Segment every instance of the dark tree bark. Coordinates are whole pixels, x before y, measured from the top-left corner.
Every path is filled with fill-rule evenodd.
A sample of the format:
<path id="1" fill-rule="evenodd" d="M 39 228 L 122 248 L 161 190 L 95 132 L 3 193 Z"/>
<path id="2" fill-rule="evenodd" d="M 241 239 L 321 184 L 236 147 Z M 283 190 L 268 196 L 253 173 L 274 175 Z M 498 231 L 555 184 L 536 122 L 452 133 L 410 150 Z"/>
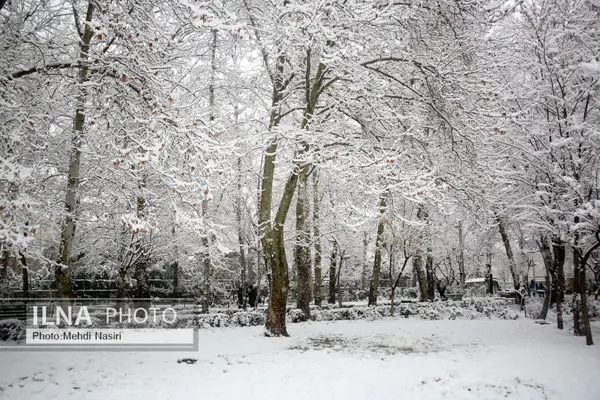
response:
<path id="1" fill-rule="evenodd" d="M 242 297 L 243 295 L 242 306 L 243 310 L 247 310 L 247 263 L 244 245 L 244 236 L 242 224 L 242 193 L 241 158 L 238 158 L 237 163 L 238 176 L 237 179 L 237 195 L 235 208 L 236 216 L 238 239 L 239 258 L 241 273 Z"/>
<path id="2" fill-rule="evenodd" d="M 420 293 L 420 301 L 423 302 L 427 301 L 428 291 L 428 287 L 426 274 L 423 267 L 423 258 L 421 254 L 415 256 L 413 263 L 413 268 L 416 273 L 417 277 L 417 282 L 419 287 Z"/>
<path id="3" fill-rule="evenodd" d="M 492 271 L 492 252 L 488 251 L 486 255 L 487 260 L 486 265 L 486 271 L 485 276 L 487 287 L 487 293 L 493 295 L 494 293 L 494 289 Z"/>
<path id="4" fill-rule="evenodd" d="M 544 320 L 547 318 L 547 314 L 550 306 L 551 300 L 551 296 L 550 289 L 552 285 L 550 273 L 546 270 L 545 281 L 545 287 L 546 287 L 544 295 L 545 295 L 543 304 L 542 309 L 539 314 L 537 318 L 540 319 Z"/>
<path id="5" fill-rule="evenodd" d="M 0 271 L 0 282 L 7 282 L 8 278 L 8 268 L 10 256 L 10 252 L 8 250 L 4 249 L 2 252 L 2 263 Z"/>
<path id="6" fill-rule="evenodd" d="M 334 241 L 331 255 L 330 259 L 329 278 L 329 283 L 328 304 L 335 304 L 336 298 L 336 276 L 337 278 L 336 270 L 337 256 L 338 248 L 337 241 Z"/>
<path id="7" fill-rule="evenodd" d="M 544 302 L 543 307 L 537 319 L 545 320 L 547 317 L 547 313 L 551 304 L 551 300 L 553 295 L 555 285 L 551 281 L 551 277 L 554 273 L 554 257 L 552 253 L 551 247 L 549 245 L 546 237 L 542 236 L 538 241 L 538 246 L 542 255 L 543 260 L 546 271 L 546 290 Z"/>
<path id="8" fill-rule="evenodd" d="M 554 273 L 553 280 L 556 284 L 556 302 L 557 324 L 558 329 L 563 329 L 564 327 L 562 308 L 562 303 L 564 302 L 565 280 L 564 272 L 565 252 L 565 243 L 560 239 L 555 236 L 552 240 L 552 244 L 554 256 L 554 264 L 553 269 Z"/>
<path id="9" fill-rule="evenodd" d="M 463 226 L 463 222 L 459 220 L 458 224 L 459 240 L 458 265 L 459 271 L 459 284 L 462 292 L 464 293 L 465 287 L 466 278 L 466 274 L 464 260 L 464 241 Z"/>
<path id="10" fill-rule="evenodd" d="M 297 243 L 294 248 L 294 256 L 297 273 L 297 307 L 302 311 L 304 319 L 310 319 L 310 303 L 312 296 L 312 280 L 311 267 L 310 244 L 310 229 L 308 221 L 309 209 L 309 194 L 307 186 L 308 182 L 308 168 L 302 168 L 297 187 L 296 218 L 296 239 Z"/>
<path id="11" fill-rule="evenodd" d="M 322 251 L 319 225 L 320 221 L 320 209 L 318 191 L 318 171 L 316 170 L 312 174 L 313 188 L 313 232 L 314 254 L 314 272 L 315 276 L 314 299 L 315 305 L 320 306 L 323 298 L 322 277 L 322 266 L 321 264 L 322 260 L 321 251 Z"/>
<path id="12" fill-rule="evenodd" d="M 513 281 L 513 285 L 515 290 L 520 290 L 520 283 L 518 275 L 516 268 L 516 265 L 511 245 L 510 240 L 507 233 L 503 219 L 497 215 L 496 220 L 498 224 L 498 228 L 504 245 L 507 257 L 509 261 L 509 267 L 510 271 Z"/>
<path id="13" fill-rule="evenodd" d="M 577 276 L 579 279 L 579 295 L 581 299 L 582 314 L 583 320 L 583 328 L 585 331 L 587 345 L 592 345 L 593 341 L 590 323 L 589 314 L 587 303 L 587 296 L 585 284 L 585 270 L 587 262 L 592 253 L 600 247 L 600 229 L 596 231 L 595 236 L 596 241 L 584 255 L 578 264 L 579 264 L 579 268 L 577 272 Z M 578 259 L 579 254 L 575 255 Z"/>
<path id="14" fill-rule="evenodd" d="M 391 303 L 390 314 L 394 317 L 395 311 L 395 294 L 401 278 L 410 258 L 405 251 L 405 258 L 401 269 L 396 278 L 392 283 L 390 301 L 391 299 Z M 390 278 L 393 279 L 393 267 L 394 261 L 392 252 L 390 252 Z"/>
<path id="15" fill-rule="evenodd" d="M 30 294 L 29 287 L 29 272 L 26 259 L 24 255 L 21 253 L 19 253 L 20 257 L 20 262 L 22 269 L 22 284 L 23 296 L 24 298 L 28 298 Z"/>
<path id="16" fill-rule="evenodd" d="M 287 332 L 285 319 L 286 315 L 287 298 L 289 285 L 288 267 L 283 240 L 283 225 L 273 230 L 272 239 L 271 257 L 267 259 L 271 262 L 272 278 L 271 290 L 267 314 L 266 328 L 270 336 L 290 336 Z"/>
<path id="17" fill-rule="evenodd" d="M 174 297 L 178 297 L 180 296 L 179 283 L 179 266 L 178 261 L 174 261 L 171 265 L 172 274 L 173 274 L 172 295 Z"/>
<path id="18" fill-rule="evenodd" d="M 368 305 L 371 306 L 377 305 L 377 300 L 381 267 L 381 258 L 382 260 L 381 250 L 384 244 L 383 236 L 385 227 L 385 221 L 384 216 L 387 206 L 386 197 L 387 193 L 383 193 L 380 198 L 379 209 L 380 218 L 378 223 L 376 243 L 373 271 L 372 277 L 370 283 L 370 288 L 369 292 Z"/>
<path id="19" fill-rule="evenodd" d="M 343 262 L 345 258 L 345 250 L 342 250 L 339 259 L 339 264 L 338 269 L 336 273 L 336 290 L 335 290 L 338 303 L 338 304 L 341 309 L 342 305 L 342 300 L 343 300 L 341 284 L 341 273 L 343 265 Z"/>
<path id="20" fill-rule="evenodd" d="M 368 237 L 368 233 L 364 231 L 363 235 L 362 246 L 362 261 L 361 286 L 361 290 L 366 290 L 369 282 L 368 266 L 367 257 L 368 244 L 369 242 Z"/>
<path id="21" fill-rule="evenodd" d="M 563 329 L 562 304 L 564 297 L 564 274 L 563 269 L 565 258 L 565 244 L 558 237 L 553 236 L 551 240 L 551 244 L 548 243 L 548 238 L 542 235 L 538 243 L 544 262 L 547 272 L 552 278 L 551 294 L 545 293 L 549 298 L 550 305 L 554 301 L 556 305 L 557 319 L 557 325 L 558 329 Z M 547 315 L 540 315 L 543 320 Z"/>
<path id="22" fill-rule="evenodd" d="M 573 331 L 575 336 L 585 336 L 585 328 L 583 327 L 582 308 L 582 296 L 580 296 L 580 286 L 583 286 L 584 297 L 586 297 L 585 288 L 585 272 L 583 275 L 583 281 L 581 281 L 580 276 L 581 265 L 580 254 L 577 248 L 573 247 L 573 265 L 574 275 L 572 293 L 572 301 L 571 308 L 573 320 Z M 576 246 L 578 241 L 577 234 L 573 245 Z"/>
<path id="23" fill-rule="evenodd" d="M 433 258 L 431 254 L 431 249 L 428 249 L 426 260 L 426 266 L 427 288 L 427 296 L 430 301 L 435 301 L 435 286 L 436 288 L 435 280 L 435 276 L 433 262 Z"/>

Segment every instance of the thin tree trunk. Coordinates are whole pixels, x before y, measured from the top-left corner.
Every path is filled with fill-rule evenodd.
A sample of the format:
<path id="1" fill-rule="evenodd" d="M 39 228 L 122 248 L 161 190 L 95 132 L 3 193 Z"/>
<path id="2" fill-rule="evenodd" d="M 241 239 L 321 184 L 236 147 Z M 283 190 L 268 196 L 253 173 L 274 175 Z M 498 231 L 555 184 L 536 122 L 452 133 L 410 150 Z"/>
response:
<path id="1" fill-rule="evenodd" d="M 423 259 L 422 254 L 417 254 L 413 261 L 413 268 L 416 273 L 417 277 L 417 282 L 419 287 L 420 293 L 420 301 L 423 302 L 427 301 L 428 290 L 427 279 L 426 274 L 423 268 Z"/>
<path id="2" fill-rule="evenodd" d="M 179 288 L 179 265 L 177 260 L 175 260 L 171 265 L 171 269 L 173 276 L 172 293 L 172 297 L 180 297 L 181 294 Z"/>
<path id="3" fill-rule="evenodd" d="M 390 299 L 391 303 L 390 310 L 390 315 L 393 316 L 395 315 L 395 308 L 396 310 L 395 303 L 395 299 L 396 287 L 394 284 L 391 289 Z"/>
<path id="4" fill-rule="evenodd" d="M 395 294 L 396 286 L 394 278 L 394 251 L 393 253 L 394 248 L 393 244 L 390 244 L 389 249 L 388 261 L 389 265 L 389 276 L 391 288 L 390 300 L 391 302 L 390 313 L 393 317 L 395 310 Z"/>
<path id="5" fill-rule="evenodd" d="M 241 167 L 241 158 L 238 158 L 237 163 L 238 174 L 237 181 L 238 179 L 237 188 L 238 190 L 236 202 L 236 217 L 238 236 L 239 259 L 241 270 L 241 275 L 242 293 L 243 299 L 242 306 L 245 311 L 247 307 L 246 292 L 247 287 L 246 282 L 247 264 L 244 246 L 244 238 L 242 220 L 242 200 Z"/>
<path id="6" fill-rule="evenodd" d="M 464 243 L 463 226 L 463 222 L 459 220 L 458 224 L 459 242 L 458 262 L 459 272 L 459 283 L 462 294 L 465 290 L 466 275 L 464 260 Z"/>
<path id="7" fill-rule="evenodd" d="M 578 235 L 575 234 L 572 253 L 573 259 L 573 269 L 574 273 L 572 299 L 571 309 L 573 318 L 573 332 L 575 336 L 582 336 L 586 334 L 583 326 L 582 309 L 581 305 L 582 301 L 580 286 L 583 285 L 584 298 L 586 296 L 585 291 L 585 273 L 583 276 L 583 281 L 581 281 L 580 270 L 581 269 L 579 253 L 577 248 L 578 242 Z"/>
<path id="8" fill-rule="evenodd" d="M 381 265 L 381 250 L 384 244 L 383 236 L 385 227 L 385 221 L 384 216 L 386 211 L 387 205 L 386 197 L 387 193 L 385 192 L 380 195 L 379 212 L 379 220 L 377 230 L 376 244 L 372 277 L 370 282 L 370 286 L 368 304 L 369 306 L 373 306 L 377 305 L 377 301 L 379 284 Z"/>
<path id="9" fill-rule="evenodd" d="M 311 268 L 310 245 L 310 226 L 308 222 L 309 211 L 308 170 L 307 165 L 301 169 L 298 179 L 296 209 L 296 244 L 294 250 L 294 254 L 297 274 L 297 306 L 303 313 L 304 320 L 310 319 L 310 303 L 312 296 L 312 279 Z"/>
<path id="10" fill-rule="evenodd" d="M 554 265 L 553 267 L 554 275 L 553 279 L 556 283 L 556 302 L 557 324 L 558 329 L 563 329 L 564 325 L 562 311 L 562 304 L 564 300 L 565 281 L 564 276 L 565 248 L 565 243 L 560 239 L 554 236 L 552 243 L 554 258 Z"/>
<path id="11" fill-rule="evenodd" d="M 83 140 L 85 121 L 85 113 L 84 109 L 87 96 L 86 84 L 89 79 L 88 75 L 89 69 L 88 63 L 90 43 L 93 35 L 92 21 L 94 10 L 93 2 L 89 1 L 86 13 L 84 32 L 79 45 L 79 68 L 77 92 L 75 103 L 76 107 L 73 128 L 73 133 L 70 150 L 70 155 L 65 198 L 65 217 L 61 227 L 61 236 L 58 259 L 55 268 L 55 277 L 59 296 L 67 301 L 75 296 L 69 279 L 68 272 L 76 225 L 76 211 L 80 181 L 81 148 Z"/>
<path id="12" fill-rule="evenodd" d="M 547 318 L 547 314 L 550 306 L 551 298 L 550 289 L 552 284 L 550 274 L 547 270 L 546 272 L 545 279 L 545 283 L 546 287 L 544 301 L 542 309 L 540 312 L 539 316 L 536 318 L 544 320 Z"/>
<path id="13" fill-rule="evenodd" d="M 367 253 L 368 249 L 369 237 L 367 232 L 363 232 L 362 249 L 362 263 L 361 286 L 361 290 L 366 290 L 368 281 L 368 270 Z"/>
<path id="14" fill-rule="evenodd" d="M 508 235 L 505 226 L 504 222 L 501 217 L 497 215 L 496 220 L 498 224 L 498 228 L 504 245 L 507 257 L 509 261 L 509 267 L 510 271 L 513 281 L 513 285 L 515 290 L 519 290 L 521 285 L 520 284 L 519 277 L 517 272 L 516 265 L 512 249 Z"/>
<path id="15" fill-rule="evenodd" d="M 210 244 L 210 238 L 207 231 L 201 238 L 202 252 L 202 261 L 204 276 L 202 307 L 201 313 L 209 313 L 211 301 L 211 271 Z M 215 99 L 216 83 L 216 76 L 217 68 L 216 55 L 218 36 L 217 29 L 212 29 L 212 39 L 210 45 L 211 63 L 211 67 L 209 79 L 208 93 L 209 97 L 209 121 L 214 121 L 216 117 L 216 103 Z M 203 198 L 201 205 L 201 212 L 203 219 L 206 225 L 206 219 L 208 208 L 208 198 Z"/>
<path id="16" fill-rule="evenodd" d="M 321 251 L 322 251 L 319 225 L 320 221 L 320 209 L 318 191 L 318 173 L 316 169 L 312 174 L 313 190 L 313 232 L 314 254 L 315 292 L 314 290 L 314 297 L 315 305 L 321 306 L 323 294 L 322 289 L 322 266 L 321 264 L 322 260 Z"/>
<path id="17" fill-rule="evenodd" d="M 25 298 L 29 298 L 30 293 L 29 286 L 29 272 L 26 259 L 24 255 L 20 252 L 19 251 L 20 258 L 20 262 L 22 269 L 22 283 L 23 297 Z"/>
<path id="18" fill-rule="evenodd" d="M 398 286 L 399 286 L 400 280 L 403 275 L 403 274 L 411 256 L 407 256 L 406 250 L 405 252 L 405 258 L 401 269 L 392 285 L 392 308 L 390 311 L 392 316 L 394 315 L 395 309 L 395 305 L 394 300 L 395 296 L 395 292 Z"/>
<path id="19" fill-rule="evenodd" d="M 587 296 L 585 288 L 585 277 L 586 265 L 589 258 L 593 251 L 600 248 L 600 230 L 597 230 L 595 234 L 596 243 L 588 250 L 579 263 L 580 267 L 578 273 L 580 284 L 580 290 L 579 294 L 581 297 L 581 302 L 583 318 L 583 325 L 585 330 L 586 340 L 586 345 L 593 345 L 593 341 L 591 328 L 590 324 L 589 313 L 587 303 Z"/>
<path id="20" fill-rule="evenodd" d="M 330 259 L 329 278 L 329 283 L 328 304 L 335 304 L 336 300 L 336 279 L 337 273 L 336 275 L 337 252 L 338 250 L 337 241 L 334 241 L 331 255 Z"/>
<path id="21" fill-rule="evenodd" d="M 487 293 L 493 295 L 494 293 L 494 289 L 492 271 L 492 253 L 489 249 L 486 255 L 486 277 L 487 289 Z"/>
<path id="22" fill-rule="evenodd" d="M 545 320 L 547 317 L 547 313 L 551 304 L 552 297 L 554 292 L 555 292 L 556 282 L 551 282 L 551 277 L 554 277 L 554 256 L 550 247 L 547 239 L 543 234 L 538 241 L 538 246 L 540 250 L 546 271 L 546 289 L 544 302 L 543 307 L 537 319 L 541 319 Z"/>
<path id="23" fill-rule="evenodd" d="M 338 303 L 338 305 L 341 309 L 343 298 L 342 294 L 341 281 L 341 273 L 343 265 L 343 261 L 345 256 L 345 250 L 342 250 L 339 260 L 339 266 L 336 275 L 336 292 Z"/>
<path id="24" fill-rule="evenodd" d="M 2 263 L 0 271 L 0 282 L 4 288 L 8 283 L 8 267 L 10 255 L 10 253 L 3 245 L 4 249 L 3 249 L 1 254 L 2 256 Z"/>
<path id="25" fill-rule="evenodd" d="M 431 249 L 428 249 L 426 259 L 426 266 L 427 288 L 427 296 L 430 301 L 435 301 L 435 276 L 433 262 L 433 258 L 431 254 Z"/>
<path id="26" fill-rule="evenodd" d="M 207 314 L 209 311 L 211 300 L 210 301 L 211 285 L 211 269 L 210 246 L 209 234 L 206 232 L 201 236 L 202 254 L 203 278 L 204 278 L 203 287 L 202 308 L 201 312 Z M 208 207 L 208 199 L 202 199 L 201 212 L 203 218 L 205 221 Z"/>

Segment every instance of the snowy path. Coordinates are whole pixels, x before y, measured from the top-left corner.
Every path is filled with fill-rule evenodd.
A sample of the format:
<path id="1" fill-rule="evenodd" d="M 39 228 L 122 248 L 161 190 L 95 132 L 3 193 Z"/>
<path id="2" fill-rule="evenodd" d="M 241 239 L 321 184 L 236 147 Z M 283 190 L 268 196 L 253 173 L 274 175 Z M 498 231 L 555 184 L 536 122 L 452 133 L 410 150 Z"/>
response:
<path id="1" fill-rule="evenodd" d="M 288 326 L 292 337 L 272 339 L 261 336 L 262 328 L 232 328 L 200 331 L 200 351 L 196 353 L 108 353 L 74 352 L 0 353 L 0 398 L 11 399 L 151 399 L 238 399 L 242 398 L 275 399 L 480 399 L 592 399 L 598 392 L 598 377 L 600 373 L 600 346 L 586 347 L 584 341 L 549 325 L 541 326 L 527 320 L 428 321 L 409 319 L 375 321 L 345 321 L 296 324 Z M 177 364 L 177 358 L 192 357 L 200 359 L 195 365 Z"/>

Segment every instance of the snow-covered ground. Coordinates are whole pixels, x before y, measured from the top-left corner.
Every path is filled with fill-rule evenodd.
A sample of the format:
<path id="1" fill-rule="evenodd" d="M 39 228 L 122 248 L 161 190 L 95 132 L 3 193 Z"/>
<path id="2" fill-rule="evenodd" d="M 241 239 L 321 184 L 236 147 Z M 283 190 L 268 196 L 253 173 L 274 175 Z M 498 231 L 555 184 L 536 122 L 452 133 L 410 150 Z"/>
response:
<path id="1" fill-rule="evenodd" d="M 201 348 L 197 353 L 149 352 L 134 353 L 56 352 L 1 352 L 0 398 L 11 399 L 152 399 L 378 399 L 592 399 L 598 395 L 598 378 L 600 374 L 600 346 L 585 346 L 583 338 L 574 338 L 569 331 L 559 331 L 552 325 L 539 325 L 530 320 L 447 320 L 386 319 L 374 321 L 364 320 L 289 324 L 290 338 L 265 338 L 260 327 L 208 329 L 199 331 Z M 182 357 L 198 358 L 197 364 L 176 363 Z M 595 325 L 596 338 L 600 340 L 600 325 Z"/>

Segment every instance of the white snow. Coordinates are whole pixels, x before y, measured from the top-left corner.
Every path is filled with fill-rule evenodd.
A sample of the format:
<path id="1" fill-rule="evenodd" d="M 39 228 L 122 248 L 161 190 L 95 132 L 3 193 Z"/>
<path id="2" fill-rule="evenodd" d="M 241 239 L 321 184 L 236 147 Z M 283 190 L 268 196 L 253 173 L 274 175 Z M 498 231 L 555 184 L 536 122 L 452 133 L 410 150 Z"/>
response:
<path id="1" fill-rule="evenodd" d="M 581 65 L 582 69 L 590 74 L 600 74 L 600 62 L 594 60 L 586 63 L 581 63 Z"/>
<path id="2" fill-rule="evenodd" d="M 590 399 L 597 395 L 597 378 L 600 372 L 600 351 L 598 346 L 585 346 L 583 339 L 574 337 L 567 331 L 559 331 L 552 325 L 539 325 L 530 320 L 445 320 L 387 319 L 375 321 L 347 321 L 294 324 L 289 325 L 290 338 L 265 338 L 260 327 L 199 330 L 200 349 L 197 353 L 149 352 L 133 353 L 61 352 L 0 352 L 0 398 L 29 400 L 57 398 L 80 399 L 239 399 L 243 398 L 274 399 L 504 399 Z M 182 357 L 198 358 L 197 364 L 176 363 Z M 594 326 L 598 338 L 600 325 Z"/>
<path id="3" fill-rule="evenodd" d="M 481 283 L 485 282 L 485 278 L 471 278 L 473 279 L 469 279 L 465 280 L 465 283 Z"/>

